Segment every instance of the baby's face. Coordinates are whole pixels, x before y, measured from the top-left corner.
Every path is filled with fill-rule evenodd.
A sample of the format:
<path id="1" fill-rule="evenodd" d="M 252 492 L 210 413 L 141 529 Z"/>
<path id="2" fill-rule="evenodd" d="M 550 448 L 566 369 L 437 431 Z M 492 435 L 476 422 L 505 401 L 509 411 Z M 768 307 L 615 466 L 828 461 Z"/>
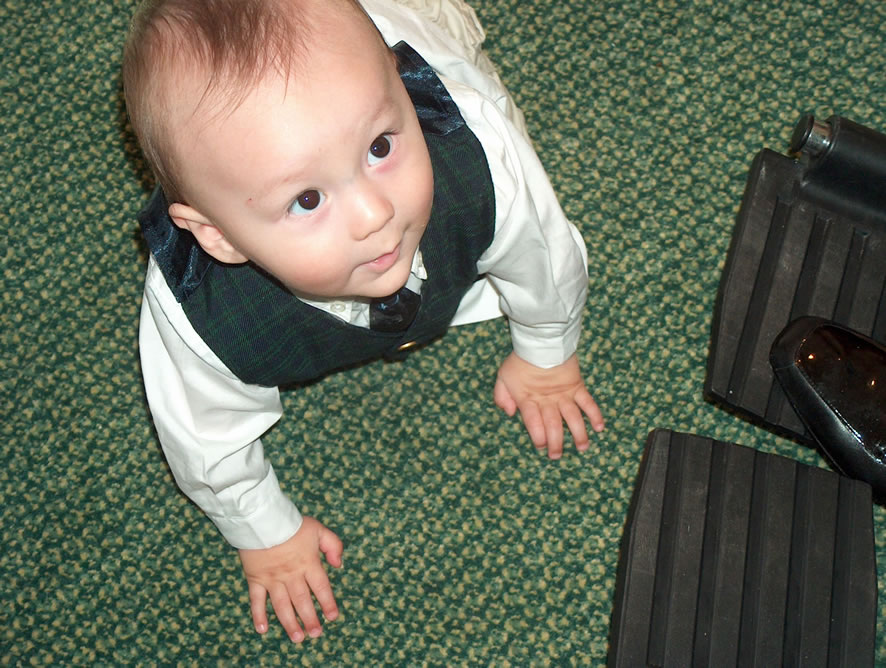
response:
<path id="1" fill-rule="evenodd" d="M 377 297 L 390 295 L 406 283 L 415 252 L 429 219 L 433 197 L 433 177 L 428 152 L 412 103 L 398 75 L 392 56 L 380 44 L 371 49 L 357 40 L 311 54 L 289 82 L 275 74 L 268 77 L 233 112 L 190 123 L 193 131 L 178 134 L 190 204 L 218 228 L 237 252 L 266 270 L 296 294 L 324 297 Z"/>

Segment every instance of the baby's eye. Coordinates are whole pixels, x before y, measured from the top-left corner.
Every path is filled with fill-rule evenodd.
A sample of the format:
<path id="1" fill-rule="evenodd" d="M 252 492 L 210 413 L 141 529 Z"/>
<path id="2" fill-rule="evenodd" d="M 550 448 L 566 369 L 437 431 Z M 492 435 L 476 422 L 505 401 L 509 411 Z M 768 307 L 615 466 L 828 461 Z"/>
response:
<path id="1" fill-rule="evenodd" d="M 376 164 L 388 156 L 392 148 L 392 140 L 390 134 L 383 134 L 375 138 L 371 144 L 368 153 L 368 161 L 370 165 Z"/>
<path id="2" fill-rule="evenodd" d="M 311 189 L 300 193 L 289 207 L 289 213 L 297 215 L 303 215 L 311 212 L 321 205 L 325 201 L 326 197 L 323 193 L 315 189 Z"/>

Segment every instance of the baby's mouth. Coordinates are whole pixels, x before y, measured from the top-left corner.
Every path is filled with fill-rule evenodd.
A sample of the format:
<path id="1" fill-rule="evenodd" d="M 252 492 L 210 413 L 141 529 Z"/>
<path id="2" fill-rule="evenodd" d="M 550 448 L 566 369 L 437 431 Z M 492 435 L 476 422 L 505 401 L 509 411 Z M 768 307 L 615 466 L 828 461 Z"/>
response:
<path id="1" fill-rule="evenodd" d="M 399 257 L 400 251 L 400 245 L 398 244 L 392 251 L 384 254 L 367 263 L 368 267 L 381 271 L 387 270 L 396 262 Z"/>

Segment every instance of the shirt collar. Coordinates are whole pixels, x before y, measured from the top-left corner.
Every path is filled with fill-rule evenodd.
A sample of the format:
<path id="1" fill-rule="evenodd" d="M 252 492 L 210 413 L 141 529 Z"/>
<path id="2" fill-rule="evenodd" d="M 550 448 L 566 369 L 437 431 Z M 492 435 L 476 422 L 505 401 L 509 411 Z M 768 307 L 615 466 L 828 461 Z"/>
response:
<path id="1" fill-rule="evenodd" d="M 303 297 L 297 297 L 303 302 L 341 319 L 350 324 L 363 327 L 369 327 L 369 299 L 346 300 L 335 298 L 308 299 Z M 420 295 L 423 281 L 427 279 L 427 273 L 421 252 L 418 248 L 414 254 L 409 277 L 405 286 Z"/>

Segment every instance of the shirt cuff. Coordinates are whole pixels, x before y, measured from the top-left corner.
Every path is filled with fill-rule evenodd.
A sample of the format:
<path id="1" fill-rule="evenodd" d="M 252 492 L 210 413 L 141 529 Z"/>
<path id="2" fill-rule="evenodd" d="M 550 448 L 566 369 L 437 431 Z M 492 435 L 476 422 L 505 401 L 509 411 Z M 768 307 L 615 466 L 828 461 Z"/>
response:
<path id="1" fill-rule="evenodd" d="M 257 496 L 262 499 L 262 504 L 247 515 L 233 516 L 208 515 L 225 539 L 234 547 L 240 549 L 265 549 L 281 544 L 293 536 L 302 525 L 302 516 L 298 509 L 280 488 L 272 468 L 270 474 L 261 484 L 264 488 Z"/>
<path id="2" fill-rule="evenodd" d="M 562 364 L 576 352 L 581 330 L 581 321 L 577 319 L 565 324 L 536 326 L 524 325 L 513 320 L 508 320 L 514 352 L 523 360 L 541 368 L 551 368 Z"/>

